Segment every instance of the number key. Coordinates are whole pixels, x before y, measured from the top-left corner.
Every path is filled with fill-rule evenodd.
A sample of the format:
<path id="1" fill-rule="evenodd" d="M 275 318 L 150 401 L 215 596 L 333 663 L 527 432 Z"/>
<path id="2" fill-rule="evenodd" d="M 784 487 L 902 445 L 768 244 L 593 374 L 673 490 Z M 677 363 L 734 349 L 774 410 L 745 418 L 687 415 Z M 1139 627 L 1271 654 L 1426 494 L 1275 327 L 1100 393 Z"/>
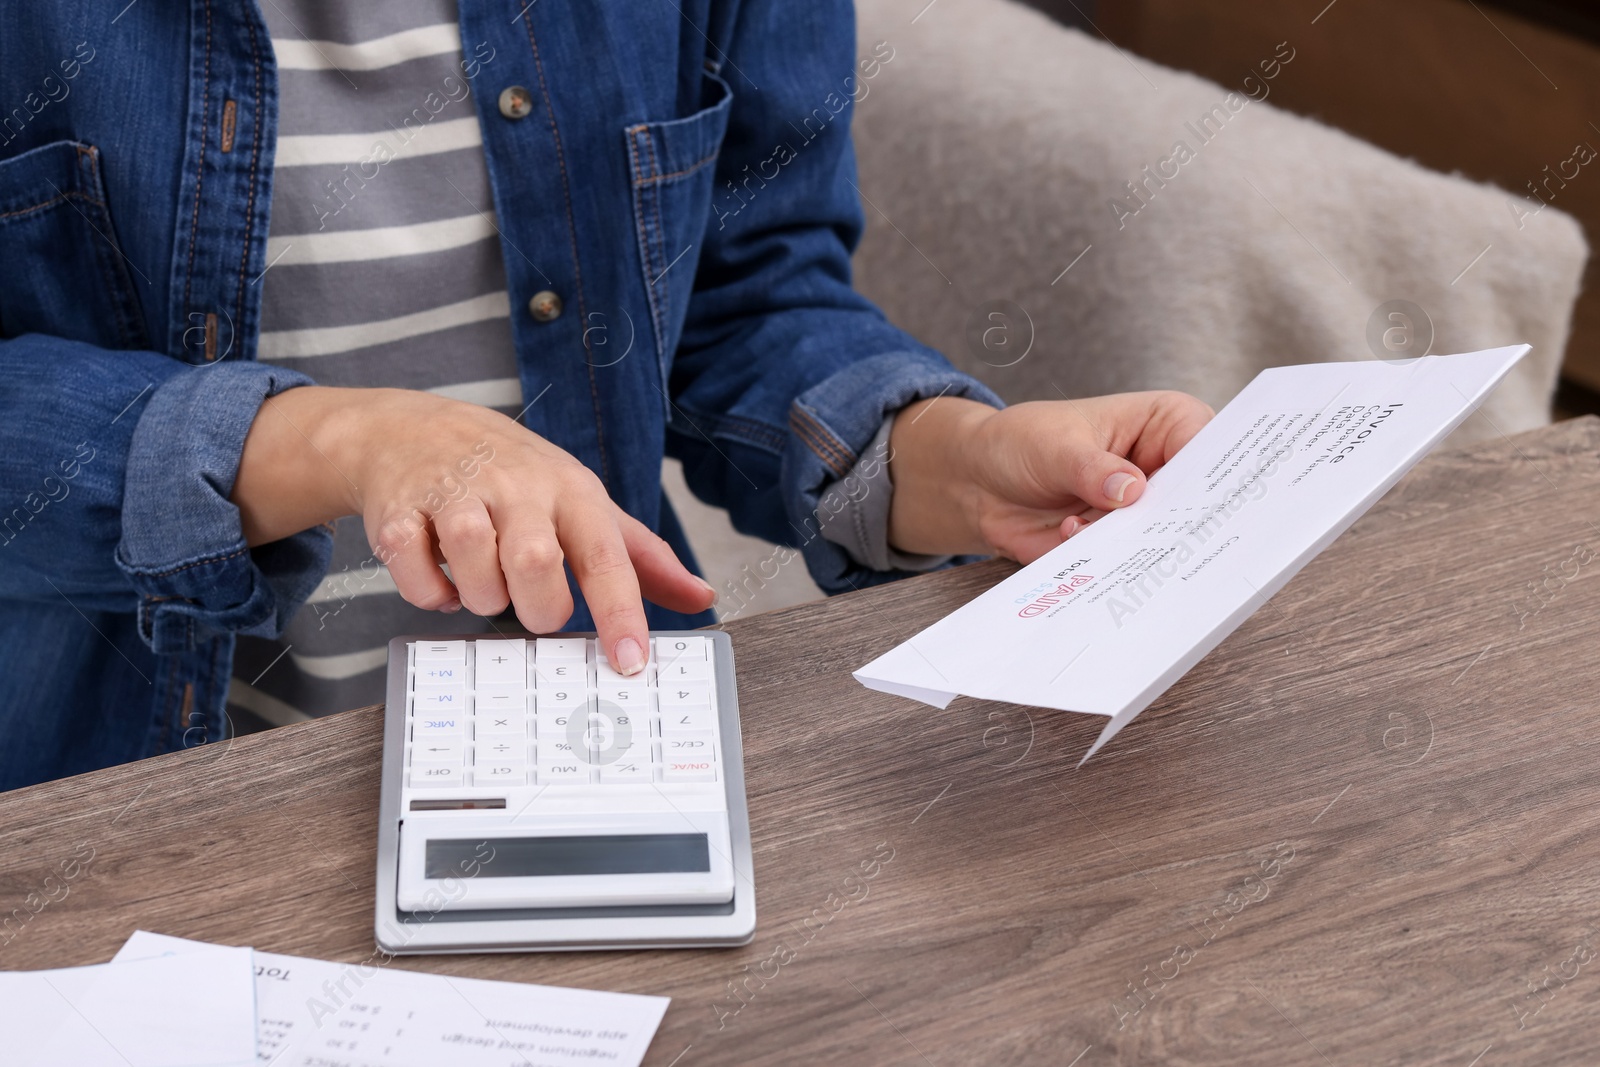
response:
<path id="1" fill-rule="evenodd" d="M 582 709 L 567 709 L 539 710 L 535 717 L 535 735 L 542 740 L 568 739 L 569 735 L 574 737 L 581 736 L 581 727 L 572 727 L 574 716 L 581 724 L 586 719 Z"/>
<path id="2" fill-rule="evenodd" d="M 679 658 L 698 659 L 708 659 L 709 639 L 703 636 L 675 636 L 673 637 L 656 637 L 654 641 L 656 654 L 659 660 L 667 664 Z"/>
<path id="3" fill-rule="evenodd" d="M 716 728 L 716 717 L 708 707 L 677 707 L 671 708 L 663 706 L 661 717 L 662 735 L 667 736 L 691 734 L 709 736 Z"/>
<path id="4" fill-rule="evenodd" d="M 583 688 L 587 681 L 587 666 L 582 660 L 576 661 L 537 662 L 535 668 L 537 689 L 542 692 L 548 689 L 556 689 Z"/>
<path id="5" fill-rule="evenodd" d="M 711 708 L 711 690 L 709 684 L 702 682 L 686 682 L 672 685 L 664 685 L 660 691 L 660 703 L 663 710 L 683 708 Z"/>
<path id="6" fill-rule="evenodd" d="M 659 684 L 664 690 L 670 686 L 679 686 L 685 688 L 681 683 L 690 682 L 708 683 L 713 677 L 713 665 L 709 660 L 681 659 L 662 664 L 658 670 Z"/>

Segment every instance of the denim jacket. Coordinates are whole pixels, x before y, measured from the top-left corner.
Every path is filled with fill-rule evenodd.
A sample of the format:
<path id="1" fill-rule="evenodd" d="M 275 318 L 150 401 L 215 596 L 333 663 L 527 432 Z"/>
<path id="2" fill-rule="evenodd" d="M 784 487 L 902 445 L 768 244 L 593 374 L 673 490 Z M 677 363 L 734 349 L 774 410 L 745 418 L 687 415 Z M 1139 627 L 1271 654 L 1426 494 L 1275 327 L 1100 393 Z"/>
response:
<path id="1" fill-rule="evenodd" d="M 0 388 L 0 789 L 221 738 L 234 635 L 276 635 L 326 570 L 331 535 L 321 528 L 250 549 L 229 498 L 246 432 L 264 398 L 310 380 L 254 361 L 273 181 L 277 85 L 271 42 L 252 0 L 148 0 L 132 5 L 43 0 L 10 9 L 0 47 Z M 529 426 L 599 473 L 614 500 L 689 555 L 658 484 L 661 455 L 680 457 L 695 494 L 729 511 L 740 530 L 800 549 L 818 584 L 831 593 L 896 577 L 863 569 L 818 534 L 819 493 L 850 469 L 888 412 L 940 392 L 998 401 L 851 291 L 849 257 L 862 227 L 847 121 L 875 59 L 856 60 L 848 0 L 696 0 L 658 4 L 460 0 L 460 29 L 491 178 L 513 308 L 512 323 Z M 534 108 L 523 117 L 503 115 L 496 100 L 511 85 L 528 89 Z M 566 312 L 537 322 L 527 298 L 554 289 Z M 655 610 L 654 626 L 681 621 Z"/>

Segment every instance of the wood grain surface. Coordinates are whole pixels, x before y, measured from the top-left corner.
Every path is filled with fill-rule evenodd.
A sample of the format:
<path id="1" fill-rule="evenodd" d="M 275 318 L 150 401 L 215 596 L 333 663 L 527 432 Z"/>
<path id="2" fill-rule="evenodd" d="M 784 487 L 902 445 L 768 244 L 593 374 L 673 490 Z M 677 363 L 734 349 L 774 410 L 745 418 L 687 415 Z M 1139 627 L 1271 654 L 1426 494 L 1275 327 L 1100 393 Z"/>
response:
<path id="1" fill-rule="evenodd" d="M 942 712 L 860 688 L 848 672 L 970 598 L 1006 572 L 999 562 L 939 573 L 730 625 L 738 661 L 760 921 L 754 943 L 742 949 L 393 959 L 392 968 L 669 995 L 674 999 L 646 1062 L 663 1067 L 727 1064 L 960 1064 L 1499 1065 L 1593 1063 L 1600 1053 L 1600 421 L 1587 419 L 1429 459 L 1090 763 L 1074 769 L 1101 720 L 964 699 Z M 103 962 L 135 928 L 338 960 L 369 959 L 381 712 L 372 708 L 0 796 L 0 969 Z M 93 853 L 61 898 L 61 870 Z"/>

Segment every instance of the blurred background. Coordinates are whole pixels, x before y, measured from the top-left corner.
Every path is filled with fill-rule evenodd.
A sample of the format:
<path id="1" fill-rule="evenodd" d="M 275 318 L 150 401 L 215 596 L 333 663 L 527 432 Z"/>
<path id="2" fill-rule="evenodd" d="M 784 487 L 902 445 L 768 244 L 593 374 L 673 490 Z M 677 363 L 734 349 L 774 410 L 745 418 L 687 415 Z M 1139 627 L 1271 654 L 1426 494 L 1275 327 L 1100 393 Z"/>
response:
<path id="1" fill-rule="evenodd" d="M 1270 101 L 1282 108 L 1323 121 L 1430 168 L 1493 183 L 1511 192 L 1527 195 L 1530 177 L 1546 178 L 1574 155 L 1574 130 L 1600 149 L 1600 3 L 1590 0 L 1319 0 L 1316 34 L 1296 33 L 1294 77 L 1279 79 Z M 1025 0 L 1059 22 L 1105 38 L 1131 53 L 1226 84 L 1236 82 L 1285 35 L 1285 5 L 1254 0 Z M 1590 260 L 1574 318 L 1557 397 L 1557 418 L 1600 410 L 1600 256 Z M 1592 242 L 1600 232 L 1600 173 L 1589 180 L 1560 181 L 1559 172 L 1539 196 L 1582 222 Z"/>

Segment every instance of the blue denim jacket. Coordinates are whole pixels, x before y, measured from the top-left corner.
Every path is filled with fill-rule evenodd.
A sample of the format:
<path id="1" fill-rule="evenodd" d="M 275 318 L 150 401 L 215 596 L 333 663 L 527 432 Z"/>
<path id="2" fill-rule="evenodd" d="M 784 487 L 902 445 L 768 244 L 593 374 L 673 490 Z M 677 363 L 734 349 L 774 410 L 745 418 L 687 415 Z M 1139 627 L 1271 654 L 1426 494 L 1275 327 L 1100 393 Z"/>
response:
<path id="1" fill-rule="evenodd" d="M 267 30 L 251 0 L 156 0 L 130 5 L 58 0 L 12 6 L 0 44 L 0 214 L 0 789 L 221 738 L 234 634 L 276 635 L 327 568 L 330 534 L 320 528 L 251 550 L 229 497 L 245 434 L 263 399 L 308 379 L 254 361 L 273 176 L 277 78 Z M 868 66 L 857 67 L 848 0 L 698 0 L 656 4 L 461 0 L 463 54 L 490 57 L 472 82 L 503 239 L 522 389 L 533 403 L 523 421 L 597 471 L 618 504 L 665 535 L 687 559 L 682 533 L 660 496 L 661 455 L 681 457 L 694 492 L 729 511 L 740 530 L 801 549 L 813 575 L 831 593 L 896 577 L 863 570 L 817 533 L 820 490 L 848 470 L 889 412 L 939 392 L 997 400 L 888 322 L 850 287 L 849 255 L 862 228 L 847 121 Z M 503 117 L 496 99 L 511 84 L 530 89 L 535 109 L 524 119 Z M 566 314 L 536 322 L 524 301 L 544 288 L 562 295 Z M 682 621 L 654 610 L 656 627 Z"/>

